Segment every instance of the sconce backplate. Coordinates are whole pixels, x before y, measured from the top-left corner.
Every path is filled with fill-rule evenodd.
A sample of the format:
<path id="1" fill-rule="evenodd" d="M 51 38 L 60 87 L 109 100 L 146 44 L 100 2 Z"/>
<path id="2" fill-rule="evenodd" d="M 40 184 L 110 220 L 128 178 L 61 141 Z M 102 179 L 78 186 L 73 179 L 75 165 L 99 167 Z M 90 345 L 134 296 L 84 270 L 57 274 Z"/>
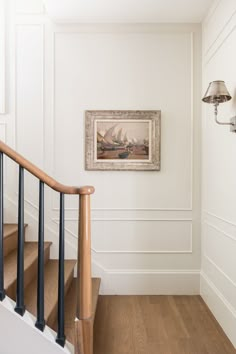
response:
<path id="1" fill-rule="evenodd" d="M 232 118 L 231 118 L 230 122 L 231 122 L 230 130 L 231 132 L 235 132 L 236 134 L 236 116 Z"/>

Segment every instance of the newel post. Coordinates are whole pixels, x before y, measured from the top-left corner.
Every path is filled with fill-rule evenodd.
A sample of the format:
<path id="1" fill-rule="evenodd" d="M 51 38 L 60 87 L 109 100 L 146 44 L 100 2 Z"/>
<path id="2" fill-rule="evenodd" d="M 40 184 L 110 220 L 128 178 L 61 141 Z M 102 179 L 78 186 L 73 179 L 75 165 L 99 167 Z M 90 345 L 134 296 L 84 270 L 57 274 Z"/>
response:
<path id="1" fill-rule="evenodd" d="M 93 332 L 92 309 L 92 286 L 91 263 L 91 219 L 90 196 L 94 191 L 94 187 L 84 187 L 80 189 L 79 204 L 79 227 L 78 248 L 77 271 L 77 303 L 75 325 L 75 354 L 93 354 Z"/>

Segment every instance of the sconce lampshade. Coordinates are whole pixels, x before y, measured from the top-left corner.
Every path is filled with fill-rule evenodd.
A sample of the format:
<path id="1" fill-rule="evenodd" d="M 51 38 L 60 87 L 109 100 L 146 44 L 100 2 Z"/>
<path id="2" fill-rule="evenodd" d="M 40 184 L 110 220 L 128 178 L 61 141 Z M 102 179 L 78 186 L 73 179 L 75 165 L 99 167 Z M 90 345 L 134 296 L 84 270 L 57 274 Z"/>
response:
<path id="1" fill-rule="evenodd" d="M 227 89 L 224 81 L 214 81 L 210 83 L 208 88 L 202 100 L 204 102 L 213 104 L 217 104 L 229 101 L 232 98 L 229 93 Z"/>

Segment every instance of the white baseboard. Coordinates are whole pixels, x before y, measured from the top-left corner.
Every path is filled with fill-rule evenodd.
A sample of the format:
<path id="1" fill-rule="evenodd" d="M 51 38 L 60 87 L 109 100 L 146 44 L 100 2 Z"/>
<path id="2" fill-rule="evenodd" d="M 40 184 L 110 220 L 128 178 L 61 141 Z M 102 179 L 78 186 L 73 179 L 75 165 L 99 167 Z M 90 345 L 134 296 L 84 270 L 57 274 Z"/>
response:
<path id="1" fill-rule="evenodd" d="M 236 349 L 236 311 L 225 298 L 219 290 L 215 286 L 204 272 L 201 272 L 200 281 L 200 293 L 203 299 L 215 317 L 230 340 Z"/>
<path id="2" fill-rule="evenodd" d="M 147 270 L 106 270 L 102 268 L 95 262 L 93 262 L 93 275 L 102 278 L 100 294 L 105 295 L 195 295 L 200 293 L 200 270 Z"/>

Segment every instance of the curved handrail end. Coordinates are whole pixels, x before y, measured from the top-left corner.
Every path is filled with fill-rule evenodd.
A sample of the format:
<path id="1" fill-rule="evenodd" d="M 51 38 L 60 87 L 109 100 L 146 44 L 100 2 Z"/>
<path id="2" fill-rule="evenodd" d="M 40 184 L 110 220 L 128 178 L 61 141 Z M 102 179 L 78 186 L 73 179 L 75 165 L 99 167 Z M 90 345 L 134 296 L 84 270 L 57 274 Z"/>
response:
<path id="1" fill-rule="evenodd" d="M 94 193 L 95 192 L 95 188 L 92 186 L 82 186 L 84 187 L 80 187 L 79 190 L 79 194 L 82 195 L 90 195 Z"/>

